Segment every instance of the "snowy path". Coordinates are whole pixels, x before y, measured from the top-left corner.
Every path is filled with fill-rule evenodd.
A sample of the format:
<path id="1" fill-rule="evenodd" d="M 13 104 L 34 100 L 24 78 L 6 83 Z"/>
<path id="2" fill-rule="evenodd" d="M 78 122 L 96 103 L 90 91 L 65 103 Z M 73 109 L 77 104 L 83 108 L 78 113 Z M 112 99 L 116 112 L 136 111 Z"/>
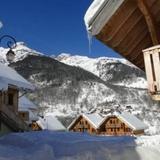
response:
<path id="1" fill-rule="evenodd" d="M 5 136 L 0 139 L 0 160 L 159 160 L 160 154 L 160 136 L 156 136 L 146 137 L 145 136 L 136 138 L 134 137 L 102 137 L 90 136 L 85 134 L 75 133 L 56 132 L 46 131 L 39 132 L 21 133 L 16 133 Z"/>

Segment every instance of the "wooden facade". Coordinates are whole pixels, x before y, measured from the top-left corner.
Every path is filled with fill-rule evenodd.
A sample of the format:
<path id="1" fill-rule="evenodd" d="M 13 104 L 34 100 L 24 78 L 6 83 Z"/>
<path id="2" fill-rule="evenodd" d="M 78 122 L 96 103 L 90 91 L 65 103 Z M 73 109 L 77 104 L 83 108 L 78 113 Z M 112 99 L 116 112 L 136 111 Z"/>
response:
<path id="1" fill-rule="evenodd" d="M 144 134 L 144 130 L 135 130 L 135 131 L 125 123 L 116 116 L 109 116 L 109 118 L 108 116 L 99 128 L 99 134 L 108 135 L 120 136 L 127 135 L 133 135 Z"/>
<path id="2" fill-rule="evenodd" d="M 36 123 L 36 122 L 32 122 L 31 127 L 32 131 L 39 131 L 43 129 Z"/>
<path id="3" fill-rule="evenodd" d="M 28 122 L 29 120 L 29 111 L 19 111 L 18 113 L 20 118 L 24 121 Z"/>
<path id="4" fill-rule="evenodd" d="M 11 131 L 23 131 L 28 130 L 28 127 L 23 120 L 23 119 L 20 118 L 18 114 L 18 94 L 19 92 L 17 88 L 12 86 L 11 86 L 7 88 L 9 89 L 7 90 L 2 92 L 1 90 L 0 93 L 0 124 L 1 128 L 0 129 L 0 133 L 1 135 Z"/>
<path id="5" fill-rule="evenodd" d="M 91 134 L 98 134 L 98 132 L 97 128 L 90 123 L 85 117 L 81 115 L 82 116 L 77 117 L 79 118 L 77 119 L 76 120 L 70 128 L 69 126 L 69 131 L 78 132 L 82 132 L 83 134 L 83 132 Z"/>
<path id="6" fill-rule="evenodd" d="M 15 87 L 9 87 L 7 91 L 3 92 L 1 90 L 0 94 L 1 92 L 0 96 L 1 94 L 0 99 L 0 104 L 1 106 L 4 105 L 10 109 L 12 111 L 16 113 L 18 113 L 18 89 Z"/>

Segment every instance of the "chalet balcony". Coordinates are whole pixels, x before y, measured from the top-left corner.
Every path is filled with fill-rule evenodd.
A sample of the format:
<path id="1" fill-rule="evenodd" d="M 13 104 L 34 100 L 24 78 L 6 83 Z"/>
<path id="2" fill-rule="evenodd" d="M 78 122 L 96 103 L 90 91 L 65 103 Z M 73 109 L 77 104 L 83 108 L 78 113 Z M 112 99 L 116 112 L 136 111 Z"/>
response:
<path id="1" fill-rule="evenodd" d="M 110 126 L 109 124 L 110 128 L 121 128 L 121 124 L 110 124 Z M 108 124 L 106 127 L 108 128 Z"/>
<path id="2" fill-rule="evenodd" d="M 154 100 L 160 100 L 160 45 L 159 45 L 143 50 L 145 64 L 145 68 L 147 77 L 148 85 L 149 92 Z"/>
<path id="3" fill-rule="evenodd" d="M 9 106 L 4 105 L 0 105 L 0 119 L 6 123 L 10 128 L 12 128 L 13 131 L 28 131 L 29 129 L 29 128 L 25 122 L 18 116 L 18 112 L 17 114 L 9 108 Z"/>

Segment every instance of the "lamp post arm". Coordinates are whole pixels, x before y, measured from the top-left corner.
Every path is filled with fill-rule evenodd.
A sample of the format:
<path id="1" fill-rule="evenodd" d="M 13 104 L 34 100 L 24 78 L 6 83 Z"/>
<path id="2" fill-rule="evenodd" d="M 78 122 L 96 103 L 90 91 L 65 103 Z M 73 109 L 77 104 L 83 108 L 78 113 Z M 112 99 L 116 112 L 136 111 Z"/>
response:
<path id="1" fill-rule="evenodd" d="M 2 40 L 7 38 L 8 39 L 9 39 L 6 44 L 8 48 L 13 49 L 17 46 L 16 42 L 17 43 L 14 37 L 13 37 L 9 35 L 2 35 L 4 36 L 0 37 L 0 43 L 2 43 Z"/>

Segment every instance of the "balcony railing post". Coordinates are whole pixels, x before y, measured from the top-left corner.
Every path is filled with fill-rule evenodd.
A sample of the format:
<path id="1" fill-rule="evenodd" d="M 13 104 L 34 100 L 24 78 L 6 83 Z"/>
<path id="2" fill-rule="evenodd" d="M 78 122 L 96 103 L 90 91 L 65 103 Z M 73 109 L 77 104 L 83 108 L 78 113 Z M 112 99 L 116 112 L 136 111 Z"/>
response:
<path id="1" fill-rule="evenodd" d="M 160 45 L 158 45 L 144 50 L 143 51 L 145 66 L 146 75 L 148 83 L 148 86 L 149 92 L 154 100 L 160 100 Z"/>

